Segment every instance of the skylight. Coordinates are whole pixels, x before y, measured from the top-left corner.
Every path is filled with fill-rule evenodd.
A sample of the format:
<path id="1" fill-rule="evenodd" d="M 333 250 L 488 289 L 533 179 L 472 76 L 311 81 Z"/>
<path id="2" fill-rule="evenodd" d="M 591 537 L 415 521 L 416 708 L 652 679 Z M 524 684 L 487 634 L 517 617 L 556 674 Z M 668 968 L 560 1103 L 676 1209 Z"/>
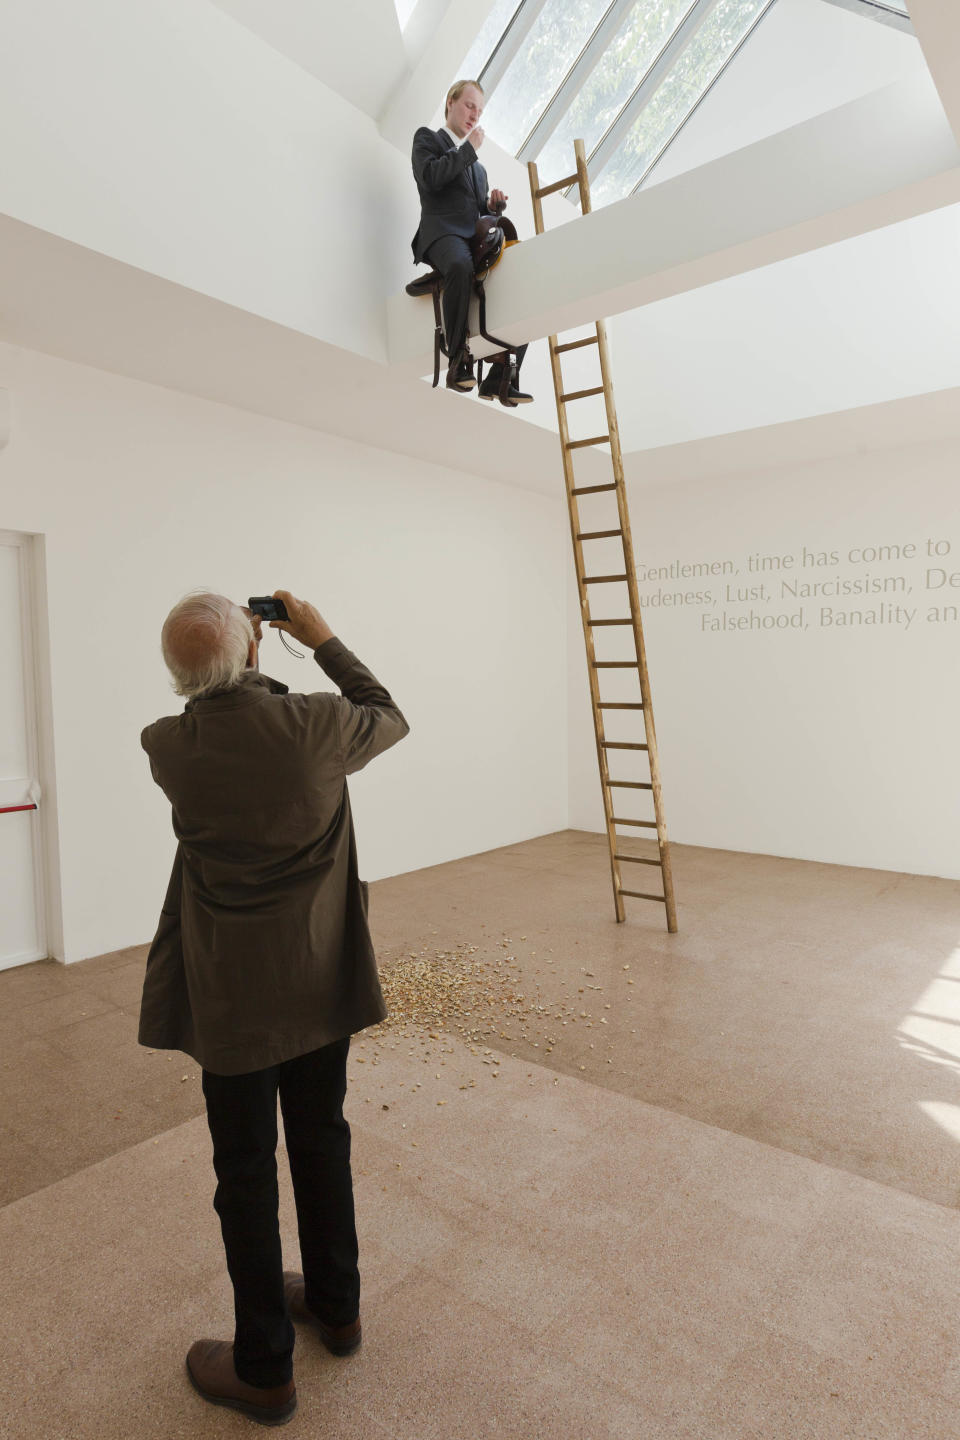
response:
<path id="1" fill-rule="evenodd" d="M 478 78 L 487 94 L 483 123 L 493 139 L 523 160 L 536 159 L 543 182 L 570 169 L 573 138 L 585 139 L 595 205 L 625 197 L 642 185 L 697 106 L 775 0 L 575 0 L 497 0 L 460 73 Z"/>
<path id="2" fill-rule="evenodd" d="M 483 123 L 505 148 L 518 152 L 536 120 L 575 61 L 608 6 L 608 0 L 548 0 L 493 93 L 488 95 Z"/>
<path id="3" fill-rule="evenodd" d="M 488 66 L 499 44 L 507 38 L 512 21 L 518 11 L 525 7 L 517 0 L 497 0 L 489 14 L 461 68 L 462 78 L 479 78 L 481 72 Z"/>
<path id="4" fill-rule="evenodd" d="M 771 4 L 773 0 L 718 0 L 693 31 L 674 65 L 638 110 L 637 117 L 609 158 L 600 171 L 597 182 L 590 187 L 595 205 L 621 198 L 639 188 L 741 44 Z"/>
<path id="5" fill-rule="evenodd" d="M 522 158 L 536 158 L 544 175 L 562 174 L 569 165 L 574 139 L 584 139 L 588 154 L 592 151 L 612 124 L 635 89 L 639 76 L 645 75 L 691 6 L 691 0 L 638 0 L 628 10 L 612 40 L 538 156 L 527 154 Z"/>

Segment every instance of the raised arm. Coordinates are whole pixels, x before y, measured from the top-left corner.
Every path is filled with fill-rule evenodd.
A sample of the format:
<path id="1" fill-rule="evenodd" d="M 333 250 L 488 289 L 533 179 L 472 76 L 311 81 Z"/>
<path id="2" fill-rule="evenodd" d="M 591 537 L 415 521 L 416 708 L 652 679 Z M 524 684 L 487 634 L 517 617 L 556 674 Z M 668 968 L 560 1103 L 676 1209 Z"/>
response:
<path id="1" fill-rule="evenodd" d="M 441 191 L 477 160 L 477 153 L 470 141 L 466 140 L 456 149 L 445 149 L 436 133 L 425 127 L 420 127 L 414 137 L 412 155 L 413 171 L 418 184 L 432 194 Z"/>
<path id="2" fill-rule="evenodd" d="M 314 606 L 299 600 L 289 592 L 277 590 L 274 597 L 283 600 L 289 616 L 289 621 L 270 621 L 271 628 L 281 629 L 314 651 L 315 659 L 343 693 L 335 700 L 342 763 L 347 774 L 358 771 L 377 755 L 392 747 L 409 732 L 409 726 L 387 690 L 353 653 L 343 645 Z"/>

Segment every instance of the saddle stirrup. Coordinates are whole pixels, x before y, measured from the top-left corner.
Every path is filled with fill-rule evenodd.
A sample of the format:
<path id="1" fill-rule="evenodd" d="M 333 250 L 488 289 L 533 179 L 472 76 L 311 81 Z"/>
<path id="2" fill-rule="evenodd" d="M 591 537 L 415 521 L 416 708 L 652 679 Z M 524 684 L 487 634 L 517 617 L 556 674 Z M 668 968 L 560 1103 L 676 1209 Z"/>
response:
<path id="1" fill-rule="evenodd" d="M 498 395 L 501 404 L 508 408 L 516 408 L 518 402 L 509 398 L 510 385 L 516 368 L 516 353 L 517 347 L 490 334 L 486 327 L 485 287 L 483 279 L 475 278 L 475 288 L 478 299 L 478 320 L 480 333 L 484 339 L 500 347 L 503 356 L 489 356 L 491 364 L 498 362 L 502 364 L 502 372 Z"/>

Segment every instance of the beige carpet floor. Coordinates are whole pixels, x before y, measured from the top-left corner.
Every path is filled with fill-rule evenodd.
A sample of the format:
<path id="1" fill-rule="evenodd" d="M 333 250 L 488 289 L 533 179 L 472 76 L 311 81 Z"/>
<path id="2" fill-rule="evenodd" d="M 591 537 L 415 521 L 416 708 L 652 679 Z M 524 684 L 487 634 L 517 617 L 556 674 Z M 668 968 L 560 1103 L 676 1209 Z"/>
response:
<path id="1" fill-rule="evenodd" d="M 336 1361 L 305 1334 L 295 1353 L 300 1410 L 286 1432 L 293 1436 L 354 1435 L 359 1440 L 469 1440 L 476 1436 L 581 1440 L 717 1440 L 721 1437 L 947 1437 L 957 1433 L 960 1402 L 959 1272 L 960 1218 L 955 1211 L 510 1057 L 500 1060 L 496 1077 L 460 1042 L 446 1044 L 441 1080 L 414 1092 L 409 1083 L 414 1058 L 401 1041 L 373 1066 L 353 1067 L 352 1098 L 364 1286 L 364 1346 L 356 1357 Z M 230 1334 L 232 1308 L 210 1196 L 209 1139 L 202 1119 L 186 1123 L 9 1205 L 0 1214 L 0 1243 L 5 1259 L 0 1305 L 7 1370 L 2 1434 L 66 1440 L 211 1436 L 250 1432 L 251 1421 L 207 1405 L 188 1388 L 182 1357 L 194 1337 Z M 285 1176 L 283 1222 L 287 1259 L 296 1264 L 296 1230 Z"/>
<path id="2" fill-rule="evenodd" d="M 481 982 L 470 1013 L 441 1029 L 405 1021 L 361 1038 L 353 1048 L 348 1112 L 354 1127 L 365 1341 L 359 1355 L 336 1361 L 306 1333 L 295 1354 L 300 1411 L 284 1433 L 424 1440 L 480 1436 L 713 1440 L 863 1440 L 960 1435 L 957 1070 L 958 890 L 956 883 L 678 848 L 682 935 L 667 937 L 652 906 L 613 927 L 597 838 L 565 833 L 373 886 L 373 916 L 388 975 L 413 955 L 442 972 L 466 953 Z M 187 1385 L 182 1357 L 194 1337 L 230 1335 L 232 1308 L 212 1199 L 209 1147 L 195 1065 L 133 1044 L 142 949 L 62 969 L 42 964 L 0 974 L 3 1180 L 11 1197 L 0 1211 L 0 1333 L 8 1359 L 0 1436 L 73 1440 L 261 1433 L 240 1416 L 205 1405 Z M 282 1221 L 288 1262 L 296 1264 L 296 1231 L 285 1178 Z"/>

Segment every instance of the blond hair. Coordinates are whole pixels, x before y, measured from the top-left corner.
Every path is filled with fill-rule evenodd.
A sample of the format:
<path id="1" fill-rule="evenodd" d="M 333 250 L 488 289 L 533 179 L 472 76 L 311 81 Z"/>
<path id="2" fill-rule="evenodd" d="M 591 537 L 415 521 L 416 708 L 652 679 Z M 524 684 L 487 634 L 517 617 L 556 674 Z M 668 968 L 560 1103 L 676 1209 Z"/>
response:
<path id="1" fill-rule="evenodd" d="M 445 119 L 449 111 L 449 106 L 463 95 L 465 89 L 471 86 L 477 89 L 483 96 L 484 92 L 482 87 L 476 79 L 460 79 L 449 90 L 446 97 L 445 106 Z"/>

